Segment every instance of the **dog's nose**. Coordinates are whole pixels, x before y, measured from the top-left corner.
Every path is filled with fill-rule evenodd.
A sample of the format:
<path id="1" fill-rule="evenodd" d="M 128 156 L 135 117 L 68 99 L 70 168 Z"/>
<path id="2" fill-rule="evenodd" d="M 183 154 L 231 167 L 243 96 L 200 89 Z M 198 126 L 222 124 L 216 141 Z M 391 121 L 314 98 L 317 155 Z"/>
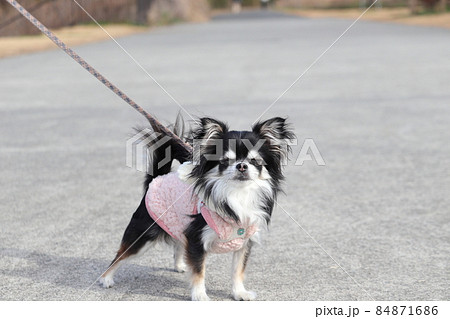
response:
<path id="1" fill-rule="evenodd" d="M 248 165 L 244 163 L 239 163 L 236 165 L 236 169 L 240 171 L 242 173 L 246 172 L 248 168 Z"/>

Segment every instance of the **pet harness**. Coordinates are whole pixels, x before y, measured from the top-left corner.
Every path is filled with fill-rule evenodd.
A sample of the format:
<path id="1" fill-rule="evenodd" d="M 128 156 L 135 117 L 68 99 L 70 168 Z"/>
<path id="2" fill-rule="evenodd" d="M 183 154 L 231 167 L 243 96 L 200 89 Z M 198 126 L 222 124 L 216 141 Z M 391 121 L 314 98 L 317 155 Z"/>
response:
<path id="1" fill-rule="evenodd" d="M 217 238 L 211 246 L 210 251 L 216 253 L 224 253 L 234 251 L 241 249 L 249 237 L 259 230 L 256 224 L 246 225 L 236 222 L 232 219 L 227 217 L 221 216 L 216 212 L 210 210 L 192 191 L 192 186 L 181 180 L 176 172 L 173 172 L 168 174 L 156 177 L 150 184 L 145 199 L 146 207 L 152 219 L 166 232 L 174 238 L 184 243 L 186 239 L 184 232 L 188 226 L 192 221 L 192 215 L 201 214 L 210 228 L 217 234 Z"/>

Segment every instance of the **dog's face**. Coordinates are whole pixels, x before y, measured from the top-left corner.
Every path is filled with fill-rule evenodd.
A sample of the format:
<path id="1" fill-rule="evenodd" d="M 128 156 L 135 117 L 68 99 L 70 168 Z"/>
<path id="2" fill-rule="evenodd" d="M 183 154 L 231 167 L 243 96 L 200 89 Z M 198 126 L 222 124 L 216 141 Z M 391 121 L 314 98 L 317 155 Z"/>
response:
<path id="1" fill-rule="evenodd" d="M 209 118 L 200 118 L 201 124 L 193 133 L 194 153 L 194 168 L 190 176 L 200 179 L 210 178 L 215 179 L 220 179 L 227 182 L 234 182 L 234 187 L 242 187 L 249 182 L 262 181 L 279 182 L 282 178 L 281 165 L 287 155 L 288 147 L 285 140 L 293 138 L 293 133 L 288 129 L 284 119 L 277 117 L 256 124 L 252 127 L 252 131 L 229 131 L 227 125 L 219 121 Z"/>
<path id="2" fill-rule="evenodd" d="M 189 178 L 194 184 L 196 191 L 205 200 L 217 208 L 227 212 L 234 218 L 232 211 L 237 211 L 238 202 L 249 201 L 255 206 L 259 206 L 265 210 L 270 210 L 282 179 L 282 164 L 288 153 L 288 146 L 285 139 L 292 139 L 294 135 L 287 127 L 285 119 L 277 117 L 254 125 L 251 131 L 230 131 L 225 123 L 209 118 L 201 118 L 199 126 L 193 132 L 193 142 L 194 148 L 193 165 L 189 172 Z M 232 203 L 235 197 L 237 203 Z M 234 205 L 234 209 L 230 208 Z"/>

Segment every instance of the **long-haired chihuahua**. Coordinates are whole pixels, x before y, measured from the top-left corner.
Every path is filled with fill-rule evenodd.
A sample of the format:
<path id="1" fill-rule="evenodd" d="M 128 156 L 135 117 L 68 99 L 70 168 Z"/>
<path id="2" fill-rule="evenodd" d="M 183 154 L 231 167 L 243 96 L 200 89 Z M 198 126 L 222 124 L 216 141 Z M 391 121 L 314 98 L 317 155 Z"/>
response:
<path id="1" fill-rule="evenodd" d="M 287 158 L 289 147 L 287 141 L 295 138 L 284 118 L 277 117 L 254 124 L 251 131 L 233 131 L 223 122 L 207 117 L 199 119 L 198 125 L 187 135 L 186 140 L 195 147 L 192 154 L 168 137 L 160 134 L 149 133 L 145 136 L 151 158 L 144 187 L 145 194 L 124 233 L 119 250 L 107 271 L 100 278 L 104 287 L 111 287 L 114 283 L 113 276 L 121 264 L 127 259 L 141 253 L 156 242 L 163 241 L 172 245 L 174 249 L 175 270 L 181 272 L 189 269 L 191 274 L 191 300 L 209 300 L 205 286 L 205 258 L 210 253 L 220 253 L 233 252 L 233 260 L 232 295 L 235 300 L 253 300 L 257 297 L 254 292 L 246 290 L 244 286 L 244 273 L 253 243 L 258 241 L 259 231 L 268 226 L 283 176 L 282 165 Z M 172 172 L 173 159 L 181 163 L 177 170 Z"/>

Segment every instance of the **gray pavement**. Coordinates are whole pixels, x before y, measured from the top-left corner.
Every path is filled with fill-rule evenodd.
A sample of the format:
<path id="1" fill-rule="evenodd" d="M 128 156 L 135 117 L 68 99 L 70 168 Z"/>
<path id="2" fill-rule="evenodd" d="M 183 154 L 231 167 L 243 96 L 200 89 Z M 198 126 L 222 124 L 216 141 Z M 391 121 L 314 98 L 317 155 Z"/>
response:
<path id="1" fill-rule="evenodd" d="M 301 144 L 305 138 L 313 138 L 327 165 L 319 167 L 312 162 L 287 167 L 286 193 L 278 202 L 300 225 L 295 224 L 281 208 L 276 209 L 269 232 L 264 234 L 261 246 L 256 247 L 250 260 L 246 283 L 248 288 L 257 292 L 260 300 L 449 300 L 450 215 L 450 162 L 450 30 L 397 25 L 360 21 L 264 116 L 289 116 Z M 116 287 L 106 290 L 96 284 L 82 294 L 107 267 L 117 249 L 124 229 L 141 197 L 143 174 L 125 166 L 125 143 L 134 126 L 145 123 L 144 119 L 59 50 L 0 59 L 0 155 L 1 175 L 0 208 L 0 300 L 75 300 L 84 300 L 189 300 L 188 277 L 172 271 L 172 253 L 162 248 L 153 250 L 123 267 L 116 275 Z M 246 129 L 276 97 L 292 83 L 352 21 L 339 19 L 305 19 L 266 12 L 245 14 L 239 17 L 222 16 L 206 24 L 182 24 L 120 39 L 120 43 L 194 116 L 211 115 L 229 122 L 235 129 Z M 136 101 L 164 121 L 172 121 L 179 108 L 112 41 L 76 47 L 76 51 Z M 207 286 L 213 300 L 230 300 L 230 255 L 212 255 L 207 263 Z M 300 149 L 294 148 L 294 159 Z"/>

